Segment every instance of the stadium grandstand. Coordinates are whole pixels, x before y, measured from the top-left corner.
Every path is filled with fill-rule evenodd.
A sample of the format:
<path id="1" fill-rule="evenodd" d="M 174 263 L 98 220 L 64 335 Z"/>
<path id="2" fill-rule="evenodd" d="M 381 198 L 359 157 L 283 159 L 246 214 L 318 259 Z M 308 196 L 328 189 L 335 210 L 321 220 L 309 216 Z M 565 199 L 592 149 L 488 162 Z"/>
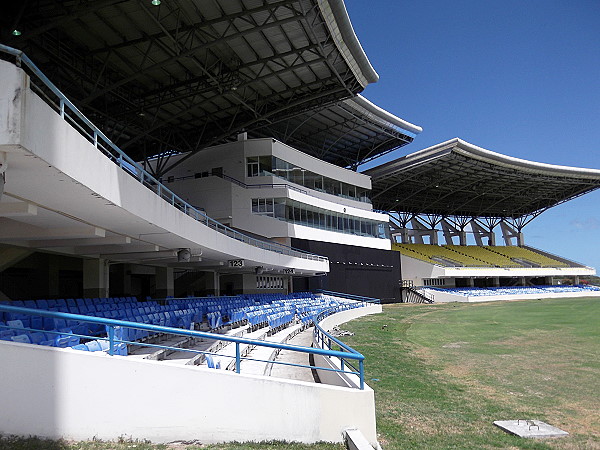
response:
<path id="1" fill-rule="evenodd" d="M 463 301 L 467 298 L 478 298 L 476 294 L 461 296 L 451 289 L 476 288 L 496 288 L 484 291 L 487 299 L 497 299 L 518 298 L 526 291 L 517 288 L 509 297 L 508 288 L 553 285 L 553 279 L 570 278 L 576 286 L 582 277 L 594 275 L 595 269 L 544 251 L 526 246 L 523 230 L 527 224 L 548 209 L 600 187 L 600 170 L 549 165 L 506 156 L 481 148 L 459 139 L 453 139 L 365 171 L 372 177 L 373 188 L 371 198 L 375 209 L 389 211 L 392 249 L 400 253 L 405 299 L 409 297 L 417 301 Z M 541 297 L 555 293 L 534 288 L 532 292 Z M 505 245 L 497 245 L 498 230 Z M 584 290 L 586 294 L 595 295 L 594 291 Z M 429 286 L 437 289 L 420 289 Z M 501 294 L 498 287 L 506 289 Z M 443 292 L 454 294 L 448 297 Z"/>
<path id="2" fill-rule="evenodd" d="M 382 311 L 380 301 L 408 301 L 407 292 L 424 301 L 469 301 L 505 298 L 518 288 L 521 295 L 596 295 L 596 290 L 578 285 L 579 277 L 595 273 L 593 268 L 524 245 L 523 227 L 546 209 L 600 187 L 600 171 L 546 165 L 502 156 L 456 139 L 359 173 L 359 165 L 410 144 L 423 129 L 368 101 L 361 92 L 379 79 L 357 39 L 342 0 L 221 0 L 194 2 L 111 0 L 75 2 L 42 0 L 8 4 L 0 20 L 0 353 L 2 359 L 0 433 L 72 439 L 116 439 L 123 435 L 159 442 L 194 440 L 202 442 L 282 440 L 307 442 L 344 440 L 344 427 L 357 428 L 374 448 L 377 444 L 373 390 L 364 381 L 364 357 L 332 336 L 332 328 L 357 317 Z M 576 287 L 552 286 L 553 276 L 572 277 Z M 497 245 L 495 230 L 499 225 L 506 245 Z M 233 405 L 231 399 L 241 399 L 251 410 Z"/>
<path id="3" fill-rule="evenodd" d="M 373 253 L 362 273 L 381 272 L 399 279 L 398 264 L 382 263 L 379 251 L 392 255 L 386 233 L 387 215 L 373 211 L 369 202 L 370 177 L 355 172 L 357 165 L 410 143 L 422 129 L 376 106 L 358 94 L 379 78 L 357 40 L 342 0 L 299 0 L 187 2 L 111 1 L 73 3 L 44 1 L 9 5 L 0 19 L 0 45 L 1 163 L 0 228 L 1 356 L 4 368 L 0 392 L 4 399 L 0 433 L 75 439 L 115 439 L 125 434 L 158 442 L 177 440 L 226 441 L 230 440 L 343 441 L 343 427 L 355 426 L 372 445 L 376 445 L 373 391 L 364 382 L 363 357 L 327 333 L 334 326 L 361 315 L 382 311 L 374 299 L 345 294 L 301 293 L 313 277 L 321 286 L 330 272 L 329 255 L 316 253 L 303 243 L 317 240 Z M 256 407 L 252 415 L 231 405 L 227 398 L 239 398 Z M 275 220 L 285 227 L 267 226 L 268 235 L 259 232 L 261 220 Z M 223 189 L 231 196 L 219 206 L 210 195 Z M 188 183 L 203 183 L 204 196 L 194 197 Z M 234 198 L 241 193 L 246 204 L 242 213 Z M 298 380 L 289 370 L 295 367 L 306 374 Z M 210 154 L 219 156 L 209 166 L 204 158 Z M 153 396 L 167 386 L 170 395 Z M 331 413 L 333 403 L 344 412 Z"/>

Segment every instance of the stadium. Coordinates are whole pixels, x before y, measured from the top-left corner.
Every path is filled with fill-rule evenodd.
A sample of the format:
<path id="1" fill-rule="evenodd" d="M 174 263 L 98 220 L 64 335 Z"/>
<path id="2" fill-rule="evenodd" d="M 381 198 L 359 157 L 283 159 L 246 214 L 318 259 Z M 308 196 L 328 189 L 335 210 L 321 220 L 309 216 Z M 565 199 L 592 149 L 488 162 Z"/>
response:
<path id="1" fill-rule="evenodd" d="M 600 297 L 600 288 L 583 283 L 596 269 L 526 244 L 525 227 L 544 211 L 600 188 L 600 170 L 546 164 L 506 156 L 456 138 L 362 171 L 359 166 L 411 144 L 423 128 L 375 105 L 361 94 L 379 78 L 356 36 L 342 0 L 294 0 L 186 2 L 111 0 L 75 3 L 41 0 L 12 6 L 3 22 L 0 62 L 0 353 L 3 367 L 0 392 L 7 406 L 0 413 L 0 434 L 86 440 L 94 438 L 113 440 L 125 435 L 157 442 L 196 440 L 203 442 L 283 440 L 311 443 L 351 440 L 378 448 L 374 392 L 365 380 L 365 356 L 338 339 L 331 330 L 356 318 L 382 312 L 382 303 L 474 302 L 531 298 Z M 241 399 L 253 407 L 251 416 L 223 399 Z M 168 395 L 147 395 L 170 386 Z"/>

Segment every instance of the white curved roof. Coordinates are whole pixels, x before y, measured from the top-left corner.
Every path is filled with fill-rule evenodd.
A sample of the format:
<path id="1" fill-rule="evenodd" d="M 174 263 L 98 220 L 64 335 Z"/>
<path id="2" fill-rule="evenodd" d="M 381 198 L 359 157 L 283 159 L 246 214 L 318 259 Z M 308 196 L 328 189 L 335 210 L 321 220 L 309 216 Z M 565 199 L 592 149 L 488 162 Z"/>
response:
<path id="1" fill-rule="evenodd" d="M 351 23 L 343 0 L 318 0 L 318 5 L 325 20 L 328 28 L 339 50 L 354 74 L 364 88 L 369 84 L 378 81 L 379 76 L 371 64 L 355 33 Z"/>
<path id="2" fill-rule="evenodd" d="M 375 209 L 420 214 L 437 214 L 443 216 L 491 217 L 518 217 L 538 214 L 554 206 L 600 188 L 600 170 L 541 163 L 504 155 L 476 146 L 458 138 L 444 142 L 365 171 L 364 173 L 372 177 L 372 199 Z"/>

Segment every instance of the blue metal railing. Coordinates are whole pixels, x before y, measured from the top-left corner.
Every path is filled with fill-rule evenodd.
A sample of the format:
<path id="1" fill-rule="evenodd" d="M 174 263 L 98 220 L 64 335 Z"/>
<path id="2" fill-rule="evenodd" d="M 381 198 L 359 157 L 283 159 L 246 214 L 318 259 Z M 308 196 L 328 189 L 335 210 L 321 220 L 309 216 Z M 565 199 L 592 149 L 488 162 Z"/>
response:
<path id="1" fill-rule="evenodd" d="M 328 357 L 339 358 L 341 362 L 339 369 L 318 366 L 318 370 L 329 371 L 358 376 L 360 390 L 364 389 L 364 356 L 335 338 L 318 326 L 318 321 L 327 316 L 336 312 L 335 308 L 324 311 L 314 320 L 316 336 L 322 344 L 318 347 L 305 347 L 225 335 L 121 320 L 88 316 L 70 313 L 27 308 L 0 304 L 0 312 L 43 317 L 101 325 L 105 325 L 107 332 L 107 337 L 100 337 L 83 334 L 70 333 L 70 335 L 84 339 L 109 341 L 108 354 L 113 355 L 118 344 L 134 345 L 176 351 L 186 351 L 192 353 L 224 357 L 235 358 L 235 369 L 236 373 L 241 373 L 241 361 L 246 360 L 314 369 L 313 366 L 271 360 L 267 361 L 254 359 L 241 356 L 240 345 L 264 347 L 282 350 L 287 350 Z M 143 330 L 152 333 L 177 335 L 187 337 L 229 342 L 235 345 L 235 356 L 231 356 L 198 350 L 167 346 L 145 342 L 131 341 L 117 338 L 115 332 L 117 327 Z M 26 327 L 16 327 L 0 323 L 0 329 L 7 329 L 33 333 L 40 332 L 59 334 L 65 334 L 56 330 L 48 331 Z M 338 344 L 340 350 L 331 349 L 332 343 Z M 330 348 L 325 348 L 324 342 Z"/>
<path id="2" fill-rule="evenodd" d="M 43 73 L 29 58 L 26 54 L 20 50 L 0 44 L 0 52 L 14 56 L 18 67 L 24 64 L 43 84 L 50 92 L 56 96 L 58 101 L 50 99 L 44 90 L 33 83 L 31 85 L 45 100 L 50 106 L 54 107 L 63 119 L 76 129 L 98 149 L 106 155 L 116 164 L 144 185 L 152 190 L 160 197 L 185 214 L 227 236 L 252 246 L 282 254 L 309 260 L 328 261 L 328 258 L 290 247 L 281 244 L 264 241 L 239 232 L 216 221 L 185 201 L 165 186 L 119 148 L 82 113 L 78 109 Z"/>
<path id="3" fill-rule="evenodd" d="M 340 364 L 340 371 L 343 373 L 347 373 L 354 374 L 359 376 L 359 387 L 362 391 L 364 388 L 364 356 L 328 333 L 320 327 L 319 322 L 325 318 L 337 312 L 333 309 L 328 309 L 318 314 L 314 321 L 315 326 L 313 333 L 314 338 L 313 342 L 316 347 L 323 349 L 327 348 L 328 351 L 337 351 L 332 349 L 332 344 L 336 343 L 339 349 L 338 351 L 346 356 L 339 356 Z M 359 365 L 358 369 L 354 364 L 349 363 L 348 360 L 356 360 Z M 363 359 L 352 357 L 358 355 L 363 356 Z M 346 365 L 353 370 L 349 371 L 345 370 Z"/>

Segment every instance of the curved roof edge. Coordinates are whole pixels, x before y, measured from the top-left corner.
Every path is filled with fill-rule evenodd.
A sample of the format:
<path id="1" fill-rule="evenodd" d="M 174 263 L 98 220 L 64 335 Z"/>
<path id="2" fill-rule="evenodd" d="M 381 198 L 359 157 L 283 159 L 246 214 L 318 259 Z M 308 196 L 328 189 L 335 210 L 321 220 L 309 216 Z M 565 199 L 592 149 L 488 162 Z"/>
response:
<path id="1" fill-rule="evenodd" d="M 550 164 L 537 162 L 505 155 L 485 149 L 458 138 L 454 138 L 449 140 L 370 169 L 364 172 L 372 176 L 386 176 L 410 166 L 416 165 L 454 151 L 465 156 L 500 166 L 516 168 L 525 172 L 533 172 L 547 174 L 554 176 L 560 176 L 590 179 L 600 179 L 600 169 L 593 169 Z"/>
<path id="2" fill-rule="evenodd" d="M 379 76 L 371 64 L 354 31 L 343 0 L 318 0 L 317 3 L 336 45 L 354 74 L 357 78 L 363 88 L 370 84 L 378 81 Z"/>
<path id="3" fill-rule="evenodd" d="M 345 101 L 345 103 L 354 108 L 357 106 L 374 118 L 377 122 L 385 124 L 393 128 L 399 128 L 410 133 L 412 137 L 422 132 L 422 127 L 413 124 L 391 113 L 376 105 L 361 95 L 358 95 Z"/>

